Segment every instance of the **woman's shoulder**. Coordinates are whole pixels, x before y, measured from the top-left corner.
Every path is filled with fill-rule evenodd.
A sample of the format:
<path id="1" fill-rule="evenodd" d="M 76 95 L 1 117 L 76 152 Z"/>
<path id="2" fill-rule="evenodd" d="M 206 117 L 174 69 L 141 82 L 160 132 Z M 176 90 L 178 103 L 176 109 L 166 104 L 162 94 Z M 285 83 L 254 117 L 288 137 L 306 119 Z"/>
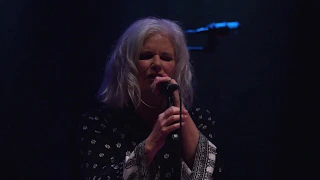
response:
<path id="1" fill-rule="evenodd" d="M 189 113 L 198 129 L 202 134 L 210 140 L 212 140 L 215 138 L 216 132 L 216 118 L 212 112 L 211 109 L 207 108 L 205 105 L 198 103 L 197 104 L 193 104 L 193 106 L 189 109 Z"/>
<path id="2" fill-rule="evenodd" d="M 193 105 L 189 110 L 189 114 L 195 119 L 193 120 L 200 121 L 206 120 L 210 121 L 213 121 L 213 114 L 210 108 L 209 108 L 202 104 L 198 103 L 197 104 L 193 104 Z"/>
<path id="3" fill-rule="evenodd" d="M 105 130 L 106 128 L 110 126 L 108 122 L 108 110 L 105 109 L 101 107 L 100 108 L 94 107 L 95 108 L 90 108 L 86 110 L 82 113 L 82 115 L 80 114 L 79 128 L 84 132 L 91 132 L 97 131 L 101 132 L 101 130 Z"/>
<path id="4" fill-rule="evenodd" d="M 88 108 L 81 116 L 80 114 L 79 129 L 79 134 L 80 132 L 82 138 L 94 138 L 92 139 L 106 138 L 111 135 L 112 135 L 113 130 L 121 127 L 121 123 L 119 122 L 119 118 L 117 118 L 117 114 L 119 114 L 116 109 L 104 106 L 100 106 L 102 107 L 96 107 Z"/>
<path id="5" fill-rule="evenodd" d="M 112 110 L 108 108 L 102 107 L 95 107 L 93 108 L 89 108 L 82 113 L 81 118 L 82 121 L 87 121 L 100 122 L 110 117 Z"/>
<path id="6" fill-rule="evenodd" d="M 125 108 L 116 108 L 105 105 L 100 105 L 102 106 L 96 106 L 89 108 L 82 114 L 81 119 L 81 123 L 85 123 L 93 125 L 99 125 L 104 126 L 102 125 L 114 126 L 119 123 L 121 123 L 120 121 L 126 118 L 123 118 L 123 116 L 128 115 L 130 110 L 131 109 Z"/>

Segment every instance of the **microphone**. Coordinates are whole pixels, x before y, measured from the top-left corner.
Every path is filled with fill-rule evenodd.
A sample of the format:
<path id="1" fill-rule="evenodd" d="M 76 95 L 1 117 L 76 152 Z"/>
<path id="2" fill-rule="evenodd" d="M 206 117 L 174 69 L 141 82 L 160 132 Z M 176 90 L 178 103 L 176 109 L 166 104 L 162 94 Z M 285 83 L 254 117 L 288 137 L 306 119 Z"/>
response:
<path id="1" fill-rule="evenodd" d="M 174 91 L 179 89 L 179 85 L 177 84 L 171 84 L 167 82 L 161 82 L 159 85 L 160 94 L 165 95 L 171 96 Z"/>
<path id="2" fill-rule="evenodd" d="M 176 179 L 181 179 L 181 161 L 182 157 L 181 152 L 182 145 L 181 132 L 181 128 L 179 128 L 169 133 L 167 137 L 166 138 L 166 143 L 167 147 L 172 147 L 166 150 L 172 155 L 172 162 L 163 163 L 166 165 L 163 167 L 165 171 L 161 171 L 164 172 L 172 171 L 171 176 L 169 179 L 178 180 Z M 168 82 L 162 82 L 158 84 L 158 89 L 159 87 L 160 94 L 167 96 L 168 100 L 167 102 L 167 106 L 168 108 L 173 105 L 174 105 L 174 101 L 173 92 L 176 90 L 180 89 L 179 85 L 175 84 L 171 84 Z M 180 127 L 182 126 L 182 116 L 181 118 L 182 113 L 181 108 L 182 104 L 181 103 L 181 95 L 179 91 L 180 107 Z M 161 173 L 160 172 L 161 179 L 166 176 L 165 174 Z"/>

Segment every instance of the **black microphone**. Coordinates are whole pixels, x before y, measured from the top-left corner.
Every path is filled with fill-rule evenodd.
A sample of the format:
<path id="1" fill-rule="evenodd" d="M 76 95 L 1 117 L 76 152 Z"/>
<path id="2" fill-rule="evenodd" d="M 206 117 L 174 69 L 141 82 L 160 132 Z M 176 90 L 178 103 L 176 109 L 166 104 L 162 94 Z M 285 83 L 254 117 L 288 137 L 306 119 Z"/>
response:
<path id="1" fill-rule="evenodd" d="M 167 137 L 166 138 L 166 146 L 172 148 L 166 149 L 168 150 L 165 152 L 169 152 L 172 156 L 172 158 L 170 162 L 165 162 L 164 172 L 172 171 L 171 175 L 169 179 L 170 180 L 176 180 L 181 179 L 181 161 L 182 157 L 181 153 L 182 143 L 181 130 L 183 129 L 179 128 L 169 133 Z M 174 105 L 174 101 L 173 92 L 180 89 L 179 85 L 177 84 L 171 84 L 168 82 L 161 82 L 158 87 L 159 87 L 160 94 L 165 95 L 167 96 L 168 100 L 167 106 L 168 108 L 173 105 Z M 180 107 L 180 127 L 182 126 L 182 116 L 181 105 L 182 107 L 181 100 L 181 95 L 179 91 Z M 160 173 L 161 179 L 166 176 L 166 174 Z"/>
<path id="2" fill-rule="evenodd" d="M 168 151 L 171 156 L 171 160 L 166 162 L 166 161 L 163 162 L 165 166 L 160 169 L 165 168 L 160 173 L 160 175 L 161 179 L 162 179 L 167 176 L 164 172 L 171 172 L 171 174 L 170 178 L 165 178 L 171 180 L 174 180 L 181 179 L 181 158 L 182 160 L 181 151 L 181 128 L 179 128 L 169 133 L 167 137 L 166 136 L 166 141 L 164 149 L 167 154 Z M 177 84 L 170 84 L 170 82 L 161 82 L 157 85 L 158 90 L 159 90 L 161 95 L 167 96 L 168 99 L 167 104 L 167 108 L 174 105 L 174 101 L 173 92 L 180 89 L 179 85 Z M 182 122 L 181 117 L 182 112 L 180 108 L 180 127 Z M 181 108 L 181 95 L 179 91 L 180 106 Z M 162 151 L 160 156 L 164 155 Z M 160 162 L 161 162 L 163 158 L 161 158 Z"/>
<path id="3" fill-rule="evenodd" d="M 161 82 L 159 85 L 160 94 L 165 95 L 171 96 L 172 95 L 174 91 L 179 89 L 179 85 L 177 84 L 171 84 L 167 82 Z"/>

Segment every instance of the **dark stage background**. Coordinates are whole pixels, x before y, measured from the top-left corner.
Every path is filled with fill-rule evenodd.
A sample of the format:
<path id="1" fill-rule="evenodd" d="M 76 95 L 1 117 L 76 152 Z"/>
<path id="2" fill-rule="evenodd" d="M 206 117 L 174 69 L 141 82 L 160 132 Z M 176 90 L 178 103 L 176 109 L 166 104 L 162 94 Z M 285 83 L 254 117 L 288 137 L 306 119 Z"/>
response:
<path id="1" fill-rule="evenodd" d="M 2 87 L 5 110 L 1 134 L 3 155 L 2 161 L 8 169 L 11 179 L 77 179 L 76 155 L 79 151 L 75 147 L 77 119 L 90 105 L 101 80 L 104 66 L 109 52 L 117 39 L 127 26 L 138 18 L 149 16 L 157 16 L 179 21 L 185 29 L 201 27 L 211 22 L 232 21 L 239 21 L 243 27 L 239 34 L 220 38 L 216 51 L 211 53 L 195 52 L 191 53 L 196 76 L 198 97 L 215 115 L 221 140 L 219 147 L 230 179 L 271 180 L 275 173 L 275 168 L 280 162 L 275 153 L 280 142 L 279 131 L 280 124 L 286 111 L 289 61 L 293 56 L 296 39 L 296 27 L 297 5 L 292 1 L 256 1 L 252 0 L 238 1 L 234 0 L 214 1 L 207 0 L 189 1 L 178 0 L 148 1 L 137 0 L 129 1 L 120 0 L 114 1 L 58 1 L 13 0 L 0 3 L 1 13 L 1 81 L 5 83 Z M 277 171 L 286 172 L 286 168 Z M 300 12 L 304 7 L 300 6 Z"/>

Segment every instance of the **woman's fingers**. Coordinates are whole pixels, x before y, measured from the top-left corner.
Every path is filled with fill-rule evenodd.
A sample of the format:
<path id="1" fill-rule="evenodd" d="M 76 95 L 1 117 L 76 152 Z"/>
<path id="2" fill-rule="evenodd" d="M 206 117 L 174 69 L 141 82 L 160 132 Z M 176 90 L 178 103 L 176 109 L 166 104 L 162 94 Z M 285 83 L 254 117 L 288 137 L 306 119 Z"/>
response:
<path id="1" fill-rule="evenodd" d="M 180 114 L 180 108 L 175 106 L 171 106 L 171 107 L 167 109 L 162 113 L 159 115 L 160 117 L 165 119 L 170 117 L 172 115 L 176 115 Z M 182 114 L 187 115 L 188 115 L 188 111 L 185 109 L 183 109 L 182 112 Z"/>
<path id="2" fill-rule="evenodd" d="M 165 126 L 169 126 L 170 124 L 177 123 L 180 121 L 180 115 L 173 115 L 169 117 L 163 124 Z M 183 122 L 187 117 L 187 115 L 182 114 L 184 115 L 181 116 Z"/>
<path id="3" fill-rule="evenodd" d="M 167 135 L 173 131 L 180 128 L 180 123 L 175 123 L 165 128 L 164 129 L 164 133 Z M 184 126 L 185 124 L 185 122 L 182 122 L 181 125 Z"/>

